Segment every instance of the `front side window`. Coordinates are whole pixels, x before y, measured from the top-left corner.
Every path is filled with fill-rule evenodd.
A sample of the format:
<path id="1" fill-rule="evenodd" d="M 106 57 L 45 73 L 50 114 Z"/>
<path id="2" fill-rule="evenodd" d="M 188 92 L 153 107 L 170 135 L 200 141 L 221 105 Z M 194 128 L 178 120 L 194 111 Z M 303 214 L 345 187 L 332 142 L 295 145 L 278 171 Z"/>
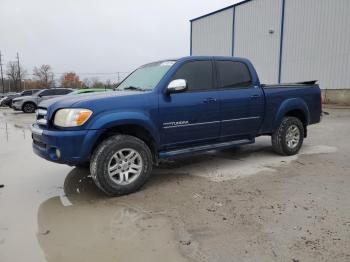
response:
<path id="1" fill-rule="evenodd" d="M 252 81 L 248 67 L 243 63 L 239 62 L 231 61 L 217 61 L 216 64 L 217 69 L 218 73 L 220 79 L 219 88 L 233 88 L 248 87 L 251 85 Z"/>
<path id="2" fill-rule="evenodd" d="M 45 90 L 43 91 L 38 95 L 43 96 L 50 96 L 55 95 L 54 90 L 52 89 L 48 90 Z"/>
<path id="3" fill-rule="evenodd" d="M 134 90 L 149 91 L 154 89 L 155 87 L 176 61 L 163 61 L 147 64 L 137 69 L 124 80 L 120 84 L 117 88 L 117 90 Z"/>
<path id="4" fill-rule="evenodd" d="M 28 96 L 32 94 L 32 91 L 30 90 L 26 91 L 23 91 L 21 95 L 22 96 Z"/>
<path id="5" fill-rule="evenodd" d="M 193 91 L 208 90 L 213 89 L 213 82 L 212 65 L 211 61 L 194 61 L 185 64 L 176 72 L 172 79 L 185 79 L 187 82 L 188 90 Z"/>

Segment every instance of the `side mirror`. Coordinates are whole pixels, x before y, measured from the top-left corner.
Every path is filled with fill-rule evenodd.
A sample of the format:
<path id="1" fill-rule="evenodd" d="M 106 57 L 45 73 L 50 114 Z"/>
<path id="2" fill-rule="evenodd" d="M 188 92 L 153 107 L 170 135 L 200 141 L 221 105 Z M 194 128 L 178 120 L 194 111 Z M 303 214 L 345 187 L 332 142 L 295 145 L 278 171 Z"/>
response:
<path id="1" fill-rule="evenodd" d="M 182 79 L 177 79 L 170 82 L 167 87 L 167 92 L 168 94 L 173 93 L 177 93 L 182 92 L 186 90 L 187 90 L 187 84 L 186 80 Z"/>

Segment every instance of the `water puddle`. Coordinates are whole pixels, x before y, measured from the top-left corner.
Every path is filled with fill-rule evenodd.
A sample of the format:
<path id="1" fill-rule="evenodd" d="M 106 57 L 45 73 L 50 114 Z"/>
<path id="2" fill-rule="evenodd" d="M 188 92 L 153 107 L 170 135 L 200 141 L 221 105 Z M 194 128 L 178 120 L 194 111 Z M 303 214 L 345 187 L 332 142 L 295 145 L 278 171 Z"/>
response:
<path id="1" fill-rule="evenodd" d="M 33 154 L 31 146 L 31 135 L 28 126 L 35 116 L 22 114 L 16 115 L 9 113 L 5 116 L 2 112 L 0 116 L 0 184 L 5 185 L 0 190 L 0 261 L 48 261 L 52 262 L 65 261 L 83 262 L 96 261 L 186 261 L 181 252 L 176 230 L 172 226 L 168 218 L 162 214 L 147 209 L 147 202 L 139 203 L 131 198 L 108 198 L 96 188 L 87 169 L 79 169 L 46 161 Z"/>
<path id="2" fill-rule="evenodd" d="M 171 229 L 170 223 L 164 217 L 151 215 L 139 207 L 121 203 L 111 205 L 107 203 L 104 204 L 100 202 L 80 204 L 74 204 L 70 206 L 64 206 L 59 197 L 54 197 L 47 200 L 40 205 L 38 212 L 38 228 L 37 239 L 48 261 L 139 261 L 185 261 L 178 249 L 177 244 L 174 240 L 174 233 Z"/>

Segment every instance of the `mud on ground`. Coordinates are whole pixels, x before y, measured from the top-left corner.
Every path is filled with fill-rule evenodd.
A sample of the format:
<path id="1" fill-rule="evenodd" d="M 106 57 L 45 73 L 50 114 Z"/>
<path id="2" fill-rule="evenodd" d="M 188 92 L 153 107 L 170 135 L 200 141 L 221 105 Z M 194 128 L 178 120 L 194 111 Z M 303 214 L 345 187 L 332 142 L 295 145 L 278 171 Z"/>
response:
<path id="1" fill-rule="evenodd" d="M 31 149 L 31 135 L 28 127 L 35 117 L 5 109 L 0 109 L 0 184 L 5 184 L 0 190 L 0 261 L 85 261 L 286 261 L 350 261 L 350 175 L 350 137 L 350 109 L 325 109 L 330 114 L 325 116 L 321 124 L 310 127 L 303 149 L 298 156 L 280 157 L 272 153 L 269 138 L 259 138 L 256 144 L 234 149 L 217 152 L 210 152 L 187 158 L 165 161 L 155 169 L 149 182 L 137 193 L 117 198 L 106 198 L 95 186 L 89 176 L 89 171 L 48 162 L 34 155 Z"/>

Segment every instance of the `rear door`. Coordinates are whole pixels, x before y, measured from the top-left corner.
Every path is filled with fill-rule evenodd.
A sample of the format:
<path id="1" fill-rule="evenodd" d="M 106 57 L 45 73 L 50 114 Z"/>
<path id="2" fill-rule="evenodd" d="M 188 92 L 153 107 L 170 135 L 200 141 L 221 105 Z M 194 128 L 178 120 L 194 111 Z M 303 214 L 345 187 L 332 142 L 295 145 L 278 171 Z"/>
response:
<path id="1" fill-rule="evenodd" d="M 263 92 L 259 86 L 253 86 L 251 74 L 247 66 L 243 62 L 231 60 L 217 60 L 215 62 L 218 81 L 218 91 L 220 97 L 221 117 L 221 137 L 225 139 L 244 138 L 254 136 L 259 130 L 262 120 L 264 109 L 264 99 Z"/>
<path id="2" fill-rule="evenodd" d="M 174 75 L 171 80 L 180 79 L 185 79 L 189 89 L 181 93 L 165 94 L 160 94 L 159 107 L 159 126 L 161 137 L 161 142 L 164 147 L 175 147 L 182 144 L 203 143 L 220 138 L 220 115 L 219 98 L 214 86 L 213 60 L 200 60 L 187 62 L 180 67 Z"/>

